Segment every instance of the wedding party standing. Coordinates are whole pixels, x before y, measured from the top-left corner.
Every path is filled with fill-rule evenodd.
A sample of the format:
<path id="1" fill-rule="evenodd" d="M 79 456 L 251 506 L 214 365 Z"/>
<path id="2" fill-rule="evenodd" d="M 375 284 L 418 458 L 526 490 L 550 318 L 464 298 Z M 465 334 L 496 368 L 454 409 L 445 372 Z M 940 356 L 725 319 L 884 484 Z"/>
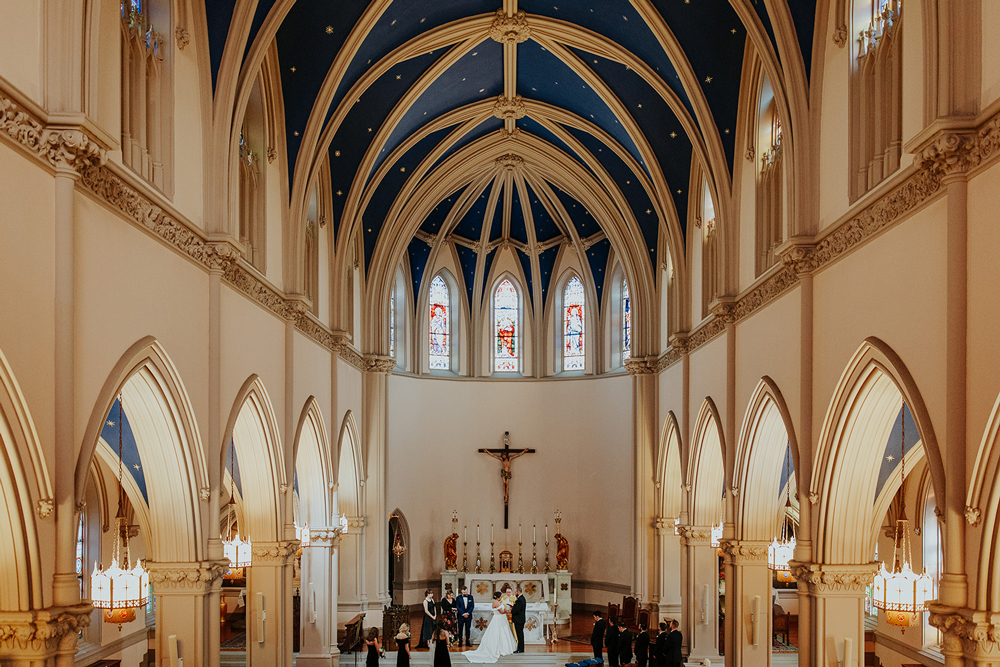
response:
<path id="1" fill-rule="evenodd" d="M 423 611 L 423 620 L 421 628 L 420 639 L 416 647 L 425 649 L 429 647 L 428 643 L 434 632 L 437 616 L 432 589 L 425 590 L 425 598 L 422 603 Z"/>
<path id="2" fill-rule="evenodd" d="M 439 623 L 436 628 L 433 637 L 435 644 L 433 662 L 433 667 L 450 667 L 451 663 L 449 649 L 449 642 L 450 634 L 445 627 L 443 623 Z"/>
<path id="3" fill-rule="evenodd" d="M 405 623 L 400 625 L 398 634 L 395 637 L 398 649 L 397 656 L 396 667 L 409 667 L 410 663 L 410 638 L 409 625 Z"/>
<path id="4" fill-rule="evenodd" d="M 665 667 L 679 667 L 683 664 L 682 651 L 682 634 L 678 628 L 678 622 L 672 619 L 669 623 L 670 630 L 665 639 L 664 660 Z"/>
<path id="5" fill-rule="evenodd" d="M 377 627 L 370 627 L 366 641 L 367 649 L 366 667 L 378 667 L 381 653 L 381 645 L 379 639 L 379 632 Z"/>
<path id="6" fill-rule="evenodd" d="M 465 646 L 471 646 L 471 640 L 472 615 L 475 605 L 473 597 L 469 594 L 467 586 L 463 586 L 460 591 L 460 594 L 456 602 L 458 646 L 462 647 L 462 638 L 464 632 L 465 640 Z"/>
<path id="7" fill-rule="evenodd" d="M 453 591 L 448 590 L 439 605 L 439 622 L 448 632 L 452 643 L 456 642 L 457 610 Z"/>
<path id="8" fill-rule="evenodd" d="M 620 633 L 617 647 L 618 659 L 619 665 L 629 665 L 632 661 L 633 654 L 632 649 L 633 635 L 626 624 L 622 626 Z"/>
<path id="9" fill-rule="evenodd" d="M 594 614 L 594 625 L 591 640 L 591 644 L 594 651 L 594 655 L 595 659 L 603 661 L 603 653 L 604 637 L 606 629 L 606 623 L 603 619 L 603 613 L 597 610 Z"/>
<path id="10" fill-rule="evenodd" d="M 635 641 L 635 655 L 637 667 L 647 667 L 650 638 L 646 622 L 640 622 L 638 635 Z"/>
<path id="11" fill-rule="evenodd" d="M 515 587 L 515 600 L 511 609 L 511 620 L 514 626 L 517 642 L 515 653 L 524 653 L 524 631 L 525 619 L 526 601 L 522 593 L 520 586 Z"/>
<path id="12" fill-rule="evenodd" d="M 607 620 L 608 626 L 606 632 L 606 642 L 608 656 L 607 661 L 610 667 L 619 667 L 618 656 L 618 651 L 619 631 L 616 619 L 612 617 Z"/>
<path id="13" fill-rule="evenodd" d="M 476 650 L 462 653 L 470 662 L 479 663 L 495 663 L 499 657 L 512 654 L 517 648 L 516 641 L 507 618 L 507 613 L 510 608 L 501 596 L 501 592 L 495 592 L 493 598 L 492 606 L 493 614 Z"/>

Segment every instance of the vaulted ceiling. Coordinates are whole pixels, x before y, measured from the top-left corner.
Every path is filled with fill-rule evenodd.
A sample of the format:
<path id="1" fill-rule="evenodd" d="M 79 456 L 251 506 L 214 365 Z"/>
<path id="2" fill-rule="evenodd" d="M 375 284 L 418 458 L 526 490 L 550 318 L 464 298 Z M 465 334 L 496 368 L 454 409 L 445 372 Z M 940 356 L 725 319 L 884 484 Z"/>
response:
<path id="1" fill-rule="evenodd" d="M 740 81 L 748 37 L 754 35 L 782 67 L 774 25 L 794 25 L 796 53 L 783 52 L 809 73 L 816 0 L 648 0 L 258 0 L 251 21 L 244 10 L 243 25 L 237 27 L 238 0 L 206 1 L 213 80 L 216 86 L 227 40 L 240 39 L 244 60 L 256 44 L 277 50 L 292 209 L 301 206 L 324 158 L 330 162 L 335 234 L 363 235 L 366 268 L 385 230 L 401 230 L 396 221 L 418 214 L 407 255 L 417 287 L 434 243 L 455 242 L 470 301 L 481 287 L 497 246 L 513 247 L 543 300 L 558 246 L 569 243 L 588 255 L 598 293 L 604 279 L 596 270 L 612 247 L 581 192 L 560 176 L 559 160 L 474 160 L 473 149 L 491 141 L 511 141 L 513 157 L 525 141 L 575 163 L 602 189 L 643 244 L 652 268 L 657 266 L 660 234 L 684 245 L 692 161 L 702 163 L 718 188 L 729 190 L 733 171 Z M 417 207 L 414 193 L 435 195 L 438 205 Z M 462 172 L 447 180 L 439 174 Z"/>

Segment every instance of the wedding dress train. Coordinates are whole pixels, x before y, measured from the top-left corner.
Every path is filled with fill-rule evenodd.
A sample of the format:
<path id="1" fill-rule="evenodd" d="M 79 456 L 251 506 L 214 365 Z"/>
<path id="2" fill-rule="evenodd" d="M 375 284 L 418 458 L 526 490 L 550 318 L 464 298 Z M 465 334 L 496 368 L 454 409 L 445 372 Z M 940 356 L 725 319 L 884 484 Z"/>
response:
<path id="1" fill-rule="evenodd" d="M 502 656 L 513 654 L 517 647 L 515 636 L 511 629 L 503 605 L 495 610 L 476 650 L 462 653 L 471 663 L 495 663 Z"/>

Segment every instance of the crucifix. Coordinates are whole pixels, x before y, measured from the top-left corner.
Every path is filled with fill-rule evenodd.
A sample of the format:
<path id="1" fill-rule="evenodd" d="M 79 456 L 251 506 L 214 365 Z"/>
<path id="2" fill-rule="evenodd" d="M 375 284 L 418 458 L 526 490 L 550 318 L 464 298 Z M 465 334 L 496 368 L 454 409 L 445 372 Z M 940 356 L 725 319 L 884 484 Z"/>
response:
<path id="1" fill-rule="evenodd" d="M 511 460 L 530 453 L 535 453 L 535 449 L 531 448 L 527 448 L 519 450 L 511 450 L 509 446 L 509 432 L 504 432 L 504 449 L 497 448 L 493 449 L 481 448 L 478 451 L 498 460 L 501 462 L 501 475 L 503 483 L 504 507 L 504 529 L 508 528 L 509 483 L 512 476 L 511 471 Z"/>

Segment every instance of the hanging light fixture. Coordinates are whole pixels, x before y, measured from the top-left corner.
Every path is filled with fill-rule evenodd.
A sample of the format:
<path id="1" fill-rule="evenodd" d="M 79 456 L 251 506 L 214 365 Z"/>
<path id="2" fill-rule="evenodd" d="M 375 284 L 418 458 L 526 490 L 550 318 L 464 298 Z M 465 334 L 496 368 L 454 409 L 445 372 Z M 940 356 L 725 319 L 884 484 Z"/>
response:
<path id="1" fill-rule="evenodd" d="M 252 557 L 252 546 L 249 538 L 245 541 L 241 539 L 238 530 L 234 539 L 232 535 L 232 526 L 235 521 L 235 452 L 231 443 L 232 456 L 231 461 L 231 495 L 227 506 L 229 522 L 227 520 L 229 539 L 223 539 L 224 556 L 229 560 L 231 566 L 223 578 L 230 580 L 245 579 L 245 568 L 251 567 Z"/>
<path id="2" fill-rule="evenodd" d="M 909 523 L 905 514 L 905 400 L 902 413 L 901 458 L 901 472 L 902 476 L 900 517 L 896 522 L 894 541 L 894 558 L 893 569 L 889 573 L 883 561 L 874 581 L 874 606 L 885 611 L 885 618 L 888 623 L 900 627 L 904 632 L 906 627 L 914 625 L 922 611 L 926 610 L 926 602 L 933 597 L 933 580 L 924 572 L 918 576 L 911 568 L 912 557 L 909 540 Z"/>
<path id="3" fill-rule="evenodd" d="M 393 543 L 392 552 L 398 561 L 405 553 L 407 549 L 406 545 L 405 545 L 402 540 L 401 534 L 397 529 Z M 390 518 L 398 518 L 394 513 Z"/>
<path id="4" fill-rule="evenodd" d="M 133 569 L 130 564 L 129 537 L 129 528 L 124 508 L 122 449 L 122 398 L 119 393 L 118 402 L 118 448 L 119 464 L 118 477 L 119 495 L 118 512 L 115 520 L 117 529 L 115 537 L 112 565 L 106 570 L 100 570 L 96 563 L 92 575 L 92 595 L 94 607 L 106 610 L 103 615 L 105 622 L 118 624 L 120 630 L 123 623 L 135 621 L 137 608 L 147 603 L 149 586 L 148 575 L 138 560 Z"/>
<path id="5" fill-rule="evenodd" d="M 723 531 L 723 524 L 720 520 L 720 523 L 712 527 L 711 532 L 711 546 L 717 548 L 721 548 L 721 542 Z"/>
<path id="6" fill-rule="evenodd" d="M 768 568 L 775 572 L 776 580 L 783 583 L 789 583 L 795 580 L 791 573 L 791 569 L 789 563 L 793 557 L 796 543 L 793 535 L 789 535 L 788 515 L 791 504 L 790 450 L 787 450 L 788 454 L 786 458 L 786 477 L 788 488 L 785 507 L 782 516 L 780 543 L 777 536 L 768 547 Z"/>

